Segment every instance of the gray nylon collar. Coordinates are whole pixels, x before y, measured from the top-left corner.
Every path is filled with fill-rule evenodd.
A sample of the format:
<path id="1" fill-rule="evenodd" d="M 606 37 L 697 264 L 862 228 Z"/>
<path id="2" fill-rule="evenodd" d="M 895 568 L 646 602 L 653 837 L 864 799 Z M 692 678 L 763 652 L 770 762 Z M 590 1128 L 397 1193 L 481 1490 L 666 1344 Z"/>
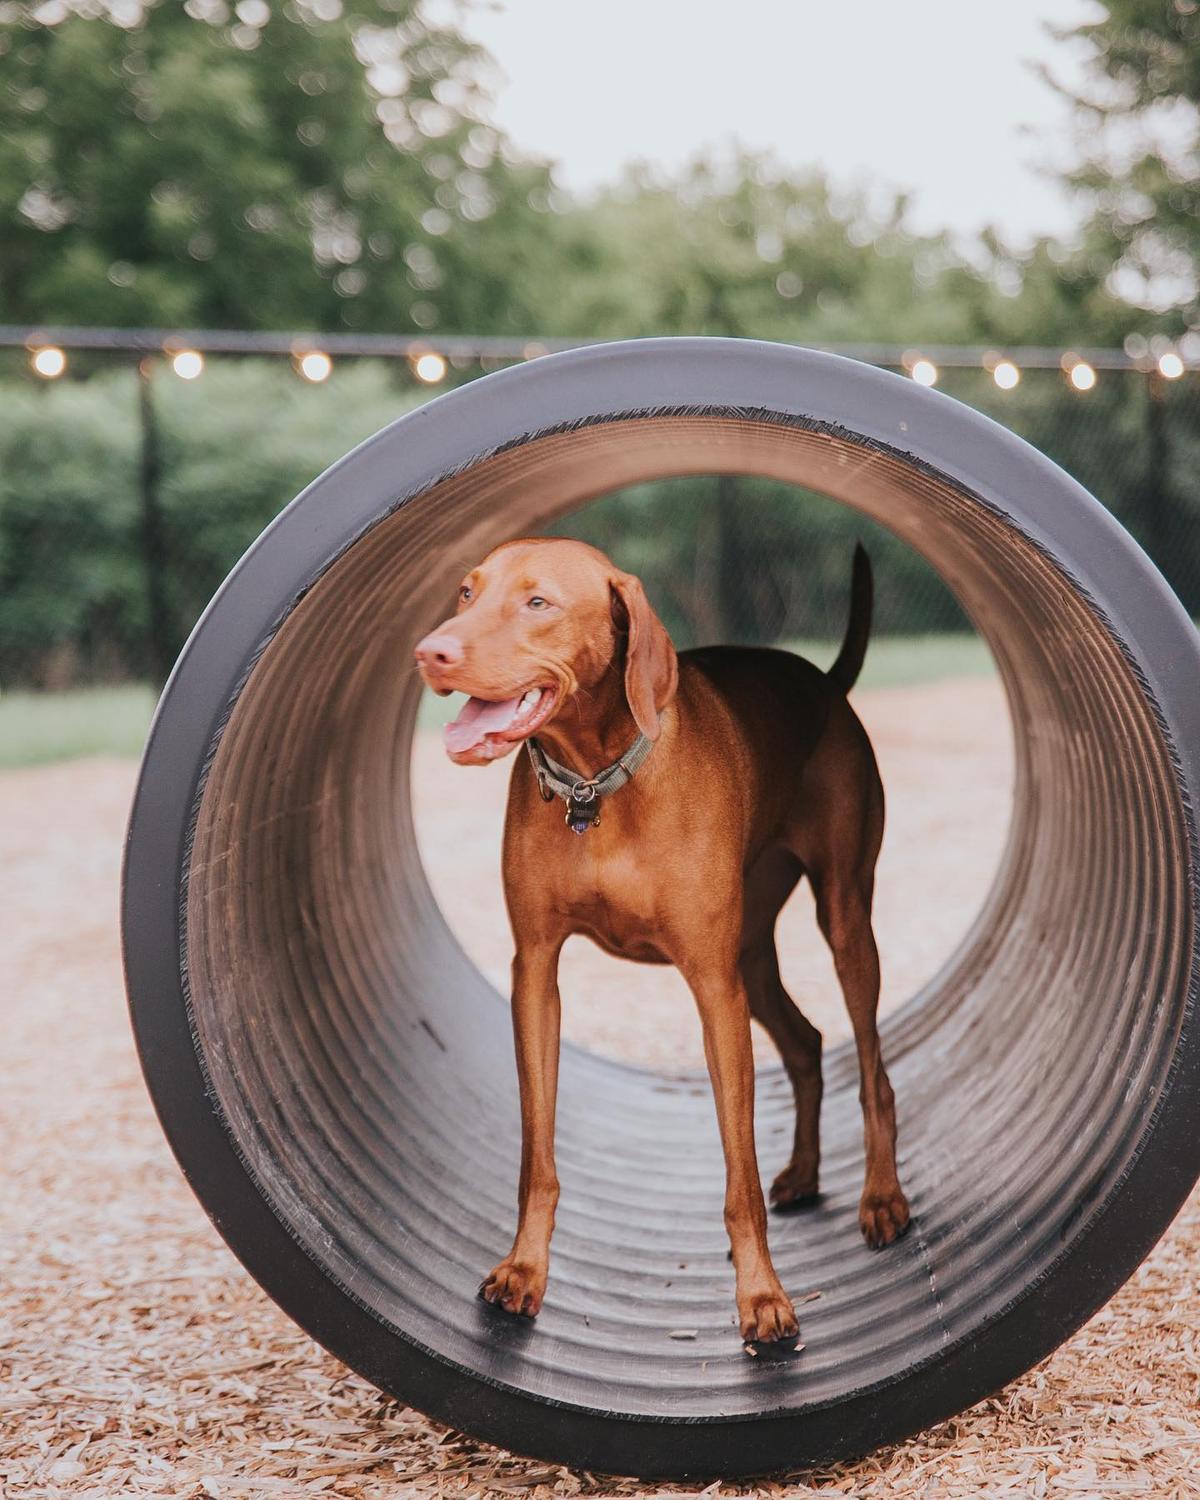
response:
<path id="1" fill-rule="evenodd" d="M 568 804 L 588 806 L 617 791 L 627 783 L 650 754 L 654 744 L 645 734 L 639 733 L 631 745 L 617 760 L 594 775 L 587 778 L 560 764 L 547 755 L 533 737 L 525 742 L 543 797 L 556 796 Z"/>

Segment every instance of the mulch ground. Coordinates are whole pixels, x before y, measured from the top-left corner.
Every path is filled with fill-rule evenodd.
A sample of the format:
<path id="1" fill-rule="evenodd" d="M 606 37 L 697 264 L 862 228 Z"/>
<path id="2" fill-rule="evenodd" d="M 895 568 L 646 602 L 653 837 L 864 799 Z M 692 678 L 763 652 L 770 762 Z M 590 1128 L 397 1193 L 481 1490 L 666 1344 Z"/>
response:
<path id="1" fill-rule="evenodd" d="M 88 761 L 0 776 L 0 984 L 5 1060 L 0 1126 L 5 1178 L 0 1201 L 0 1494 L 16 1497 L 114 1497 L 413 1496 L 501 1493 L 572 1495 L 739 1493 L 881 1497 L 1200 1496 L 1200 1194 L 1193 1199 L 1134 1279 L 1071 1341 L 1036 1369 L 960 1417 L 859 1463 L 750 1486 L 639 1486 L 517 1458 L 448 1430 L 385 1398 L 300 1333 L 242 1271 L 186 1188 L 160 1134 L 138 1072 L 124 1011 L 115 930 L 120 843 L 135 768 L 124 761 Z M 940 766 L 931 800 L 927 755 L 914 749 L 932 689 L 877 695 L 868 708 L 898 827 L 921 833 L 904 806 L 907 772 L 925 766 L 927 825 L 942 840 L 945 889 L 961 886 L 968 865 L 982 870 L 946 924 L 951 940 L 971 916 L 1003 834 L 1004 764 L 993 754 L 996 703 L 981 686 L 974 732 L 961 712 L 952 721 L 952 764 Z M 787 960 L 813 1009 L 829 1004 L 826 1028 L 837 1028 L 835 1003 L 805 965 L 818 962 L 801 915 Z M 633 1030 L 605 1007 L 601 1022 L 574 1012 L 575 1034 L 618 1052 L 645 1035 L 645 1014 Z M 921 882 L 936 873 L 929 851 L 902 861 L 890 856 L 916 887 L 911 911 L 886 918 L 898 948 L 921 910 Z M 688 1056 L 691 1019 L 659 1002 L 661 1055 Z M 933 961 L 923 937 L 894 958 L 893 975 L 918 973 Z M 997 783 L 990 831 L 978 811 L 980 773 Z M 463 879 L 464 847 L 444 837 L 455 858 L 434 880 Z M 961 823 L 980 830 L 974 860 Z M 438 842 L 426 823 L 426 850 Z"/>

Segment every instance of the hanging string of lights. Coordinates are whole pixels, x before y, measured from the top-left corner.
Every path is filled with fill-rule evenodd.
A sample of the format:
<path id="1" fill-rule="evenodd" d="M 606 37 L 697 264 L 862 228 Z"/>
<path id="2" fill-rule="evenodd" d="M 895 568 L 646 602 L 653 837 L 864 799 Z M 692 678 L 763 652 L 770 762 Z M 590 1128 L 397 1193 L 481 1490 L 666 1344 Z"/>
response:
<path id="1" fill-rule="evenodd" d="M 400 335 L 310 335 L 240 331 L 174 332 L 152 329 L 52 328 L 0 326 L 0 347 L 26 349 L 32 371 L 44 380 L 55 380 L 67 373 L 70 350 L 135 354 L 144 359 L 164 358 L 178 378 L 192 382 L 204 374 L 207 355 L 289 357 L 298 376 L 311 384 L 322 384 L 333 375 L 335 359 L 380 358 L 406 361 L 416 382 L 432 386 L 442 383 L 453 369 L 487 369 L 598 341 L 449 336 L 438 341 Z M 1172 382 L 1200 368 L 1200 358 L 1188 358 L 1174 346 L 1138 340 L 1133 351 L 1104 349 L 1082 351 L 1029 347 L 1004 352 L 973 346 L 949 346 L 918 350 L 880 344 L 835 344 L 819 346 L 831 352 L 903 371 L 922 386 L 936 387 L 945 368 L 987 370 L 999 391 L 1015 391 L 1025 370 L 1058 368 L 1073 390 L 1084 394 L 1096 388 L 1099 371 L 1141 371 Z"/>
<path id="2" fill-rule="evenodd" d="M 1012 391 L 1021 383 L 1022 369 L 1059 367 L 1069 384 L 1076 392 L 1085 393 L 1096 388 L 1099 369 L 1156 373 L 1166 380 L 1176 380 L 1200 366 L 1195 361 L 1189 364 L 1177 350 L 1168 347 L 1156 355 L 1133 356 L 1112 350 L 1089 351 L 1087 358 L 1072 350 L 1028 349 L 1021 351 L 1022 361 L 990 350 L 980 354 L 974 349 L 941 350 L 937 359 L 907 350 L 895 361 L 884 359 L 872 362 L 888 365 L 895 364 L 920 384 L 931 387 L 939 382 L 942 367 L 966 368 L 980 366 L 989 373 L 1000 391 Z"/>

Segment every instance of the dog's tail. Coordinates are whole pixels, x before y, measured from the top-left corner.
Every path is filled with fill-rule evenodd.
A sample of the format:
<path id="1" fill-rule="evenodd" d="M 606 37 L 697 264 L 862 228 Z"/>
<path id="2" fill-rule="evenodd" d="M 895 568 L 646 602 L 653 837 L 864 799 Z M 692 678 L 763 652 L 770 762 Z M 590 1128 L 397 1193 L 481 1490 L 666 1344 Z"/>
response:
<path id="1" fill-rule="evenodd" d="M 849 618 L 845 636 L 839 654 L 826 675 L 844 693 L 848 693 L 858 677 L 864 661 L 871 630 L 873 598 L 873 579 L 871 563 L 864 547 L 860 543 L 856 545 L 853 559 Z"/>

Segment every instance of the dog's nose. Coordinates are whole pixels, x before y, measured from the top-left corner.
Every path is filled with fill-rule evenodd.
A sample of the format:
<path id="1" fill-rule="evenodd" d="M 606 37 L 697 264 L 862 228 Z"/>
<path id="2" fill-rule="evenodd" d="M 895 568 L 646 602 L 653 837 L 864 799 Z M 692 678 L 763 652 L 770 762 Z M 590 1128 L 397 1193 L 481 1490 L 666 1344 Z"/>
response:
<path id="1" fill-rule="evenodd" d="M 422 639 L 415 648 L 415 656 L 419 665 L 426 668 L 448 668 L 461 664 L 464 654 L 461 642 L 453 634 L 434 632 Z"/>

